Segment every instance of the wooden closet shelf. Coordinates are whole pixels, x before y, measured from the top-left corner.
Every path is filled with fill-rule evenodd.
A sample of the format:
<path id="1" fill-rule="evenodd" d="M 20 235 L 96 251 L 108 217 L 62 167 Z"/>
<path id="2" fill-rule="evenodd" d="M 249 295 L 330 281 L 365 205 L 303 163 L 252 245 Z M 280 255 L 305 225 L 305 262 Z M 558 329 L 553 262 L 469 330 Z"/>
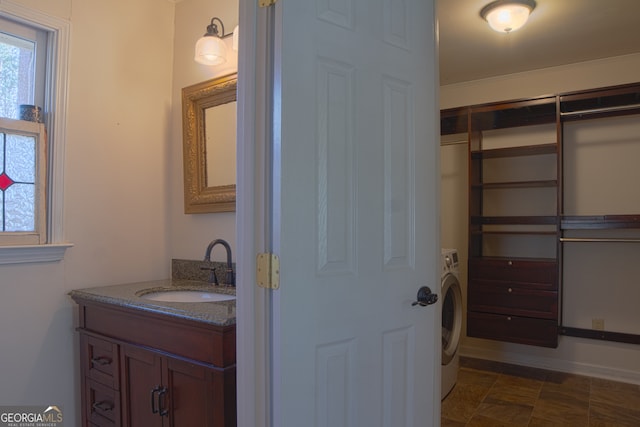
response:
<path id="1" fill-rule="evenodd" d="M 471 231 L 471 234 L 476 235 L 484 234 L 485 235 L 489 234 L 490 235 L 524 235 L 557 236 L 558 233 L 554 231 L 542 231 L 526 230 L 522 230 L 496 231 L 492 230 L 490 231 L 482 230 L 474 231 Z"/>
<path id="2" fill-rule="evenodd" d="M 495 158 L 512 157 L 525 156 L 549 154 L 556 154 L 558 150 L 558 144 L 554 143 L 550 143 L 546 144 L 540 144 L 514 147 L 491 149 L 472 151 L 471 156 L 472 159 L 484 159 Z"/>
<path id="3" fill-rule="evenodd" d="M 557 224 L 558 216 L 471 216 L 471 224 L 476 225 L 553 225 Z"/>
<path id="4" fill-rule="evenodd" d="M 492 189 L 527 188 L 550 187 L 558 187 L 558 180 L 533 180 L 531 181 L 521 181 L 503 182 L 481 183 L 476 183 L 472 184 L 473 188 Z"/>
<path id="5" fill-rule="evenodd" d="M 640 214 L 635 214 L 631 215 L 612 215 L 590 216 L 562 216 L 561 221 L 561 229 L 566 230 L 591 229 L 611 229 L 634 228 L 640 228 Z"/>

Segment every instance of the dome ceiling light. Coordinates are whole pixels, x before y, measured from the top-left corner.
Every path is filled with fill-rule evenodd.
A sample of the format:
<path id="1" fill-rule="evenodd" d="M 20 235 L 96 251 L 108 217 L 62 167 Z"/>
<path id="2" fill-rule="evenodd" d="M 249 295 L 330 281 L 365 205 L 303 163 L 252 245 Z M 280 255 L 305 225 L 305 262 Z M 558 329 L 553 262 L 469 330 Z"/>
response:
<path id="1" fill-rule="evenodd" d="M 492 29 L 498 32 L 509 33 L 517 30 L 523 26 L 527 21 L 530 13 L 536 6 L 535 0 L 496 0 L 482 8 L 480 12 L 480 16 L 487 21 Z"/>

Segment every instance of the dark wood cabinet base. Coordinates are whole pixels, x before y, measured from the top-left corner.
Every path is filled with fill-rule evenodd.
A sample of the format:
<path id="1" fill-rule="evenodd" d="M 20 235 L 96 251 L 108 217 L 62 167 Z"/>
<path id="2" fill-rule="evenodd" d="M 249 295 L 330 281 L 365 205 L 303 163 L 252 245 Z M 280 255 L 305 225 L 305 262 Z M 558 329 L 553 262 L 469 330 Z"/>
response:
<path id="1" fill-rule="evenodd" d="M 235 326 L 220 326 L 117 306 L 89 301 L 77 301 L 79 305 L 82 396 L 82 426 L 103 426 L 144 427 L 162 426 L 235 427 L 236 421 Z"/>

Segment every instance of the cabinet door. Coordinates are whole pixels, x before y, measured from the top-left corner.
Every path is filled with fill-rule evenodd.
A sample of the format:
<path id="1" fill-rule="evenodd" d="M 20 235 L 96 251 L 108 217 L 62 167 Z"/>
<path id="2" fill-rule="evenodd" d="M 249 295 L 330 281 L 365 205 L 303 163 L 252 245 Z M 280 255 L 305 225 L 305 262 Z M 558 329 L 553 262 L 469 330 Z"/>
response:
<path id="1" fill-rule="evenodd" d="M 171 426 L 226 427 L 236 426 L 235 386 L 235 367 L 223 369 L 205 367 L 185 360 L 167 357 L 163 361 L 163 384 L 168 390 L 167 401 L 168 413 L 167 415 Z"/>
<path id="2" fill-rule="evenodd" d="M 123 425 L 129 427 L 161 427 L 166 417 L 162 417 L 157 411 L 160 402 L 159 389 L 162 384 L 162 358 L 158 354 L 141 348 L 126 345 L 122 346 L 121 357 L 122 375 L 121 379 L 122 411 Z"/>
<path id="3" fill-rule="evenodd" d="M 213 394 L 213 387 L 210 370 L 202 366 L 173 358 L 166 358 L 162 361 L 164 365 L 163 374 L 163 383 L 168 391 L 167 401 L 168 409 L 168 417 L 172 426 L 214 426 L 213 419 L 213 407 L 215 402 Z"/>

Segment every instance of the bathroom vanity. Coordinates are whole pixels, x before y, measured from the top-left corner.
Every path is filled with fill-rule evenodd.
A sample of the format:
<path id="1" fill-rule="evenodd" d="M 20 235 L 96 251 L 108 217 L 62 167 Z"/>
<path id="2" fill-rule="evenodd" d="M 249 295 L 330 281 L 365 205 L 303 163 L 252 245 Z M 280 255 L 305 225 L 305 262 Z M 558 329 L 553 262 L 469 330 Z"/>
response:
<path id="1" fill-rule="evenodd" d="M 158 301 L 145 297 L 149 293 L 176 289 L 192 291 L 205 290 L 219 293 L 236 294 L 233 288 L 216 287 L 202 282 L 183 280 L 167 280 L 75 290 L 69 293 L 79 308 L 80 361 L 83 426 L 195 426 L 230 427 L 236 424 L 235 300 L 203 302 Z"/>

